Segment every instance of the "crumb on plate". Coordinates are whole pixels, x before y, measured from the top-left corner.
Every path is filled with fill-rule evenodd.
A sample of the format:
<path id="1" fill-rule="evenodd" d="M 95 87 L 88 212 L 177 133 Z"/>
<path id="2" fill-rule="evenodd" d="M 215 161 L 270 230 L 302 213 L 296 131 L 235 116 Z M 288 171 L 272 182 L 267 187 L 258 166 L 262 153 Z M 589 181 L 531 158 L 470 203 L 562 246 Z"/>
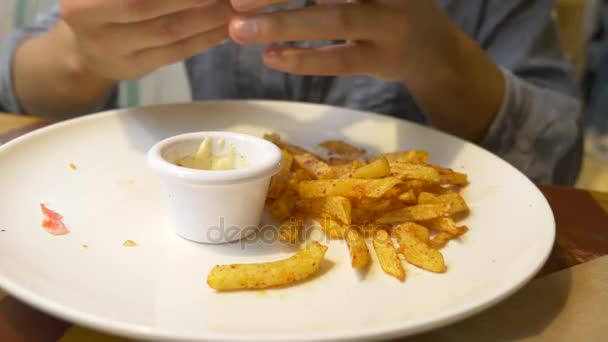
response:
<path id="1" fill-rule="evenodd" d="M 134 247 L 138 245 L 133 241 L 131 240 L 126 240 L 123 244 L 124 247 Z"/>
<path id="2" fill-rule="evenodd" d="M 76 171 L 77 170 L 77 166 L 73 163 L 70 163 L 69 166 L 72 170 Z"/>
<path id="3" fill-rule="evenodd" d="M 83 244 L 82 247 L 83 249 L 87 249 L 90 247 L 86 244 Z"/>

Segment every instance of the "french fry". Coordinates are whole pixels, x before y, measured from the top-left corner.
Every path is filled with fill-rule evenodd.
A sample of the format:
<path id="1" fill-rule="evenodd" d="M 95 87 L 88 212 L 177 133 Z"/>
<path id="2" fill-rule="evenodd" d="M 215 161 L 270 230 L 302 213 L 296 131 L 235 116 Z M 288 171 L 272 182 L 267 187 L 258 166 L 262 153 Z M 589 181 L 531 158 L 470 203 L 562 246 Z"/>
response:
<path id="1" fill-rule="evenodd" d="M 351 224 L 351 203 L 348 198 L 340 196 L 327 196 L 329 197 L 306 199 L 298 200 L 296 204 L 297 207 L 306 212 L 317 216 L 321 214 L 326 214 L 346 224 Z"/>
<path id="2" fill-rule="evenodd" d="M 353 199 L 352 202 L 354 207 L 361 208 L 369 211 L 376 212 L 385 211 L 390 207 L 391 203 L 391 199 L 381 198 L 375 198 L 361 197 L 363 198 Z"/>
<path id="3" fill-rule="evenodd" d="M 276 219 L 277 221 L 282 222 L 291 216 L 296 204 L 297 198 L 297 194 L 292 191 L 285 191 L 281 196 L 270 205 L 269 211 L 272 217 Z"/>
<path id="4" fill-rule="evenodd" d="M 375 233 L 379 230 L 383 230 L 388 231 L 391 229 L 391 225 L 384 225 L 371 222 L 365 222 L 365 223 L 358 225 L 354 226 L 362 233 L 365 238 L 373 238 Z"/>
<path id="5" fill-rule="evenodd" d="M 430 232 L 428 228 L 424 226 L 411 222 L 407 222 L 396 227 L 407 231 L 411 233 L 419 239 L 420 241 L 428 244 L 430 240 Z"/>
<path id="6" fill-rule="evenodd" d="M 405 151 L 383 154 L 376 157 L 372 159 L 372 161 L 381 158 L 386 158 L 390 164 L 398 162 L 401 163 L 413 163 L 424 164 L 428 162 L 429 157 L 429 153 L 425 151 L 413 150 Z"/>
<path id="7" fill-rule="evenodd" d="M 311 178 L 305 170 L 301 169 L 297 169 L 291 173 L 291 178 L 289 182 L 289 188 L 292 190 L 297 192 L 300 182 L 305 181 L 312 180 Z"/>
<path id="8" fill-rule="evenodd" d="M 441 178 L 440 183 L 445 185 L 464 186 L 468 185 L 468 177 L 466 174 L 457 172 L 451 169 L 437 166 L 433 166 L 439 173 Z"/>
<path id="9" fill-rule="evenodd" d="M 385 230 L 377 230 L 374 235 L 373 241 L 373 245 L 380 264 L 384 272 L 396 278 L 402 282 L 405 280 L 405 271 L 391 239 L 391 237 Z"/>
<path id="10" fill-rule="evenodd" d="M 343 141 L 337 140 L 330 140 L 323 142 L 319 145 L 327 150 L 331 153 L 339 155 L 349 159 L 356 159 L 364 155 L 366 152 L 364 149 L 358 148 Z"/>
<path id="11" fill-rule="evenodd" d="M 337 178 L 352 178 L 352 176 L 356 170 L 366 165 L 363 161 L 359 160 L 354 160 L 346 164 L 332 166 L 332 168 Z"/>
<path id="12" fill-rule="evenodd" d="M 293 155 L 305 154 L 309 154 L 319 159 L 321 159 L 319 156 L 309 151 L 298 146 L 287 143 L 281 140 L 281 136 L 275 133 L 270 134 L 265 134 L 263 138 L 273 143 L 283 150 L 287 151 Z"/>
<path id="13" fill-rule="evenodd" d="M 293 244 L 297 243 L 299 238 L 300 233 L 304 225 L 304 218 L 301 216 L 293 216 L 281 223 L 280 229 L 278 235 L 278 240 L 282 242 Z"/>
<path id="14" fill-rule="evenodd" d="M 425 221 L 444 216 L 449 212 L 451 206 L 444 204 L 420 204 L 404 208 L 386 214 L 376 220 L 377 223 L 386 224 L 396 224 L 408 222 L 414 222 Z"/>
<path id="15" fill-rule="evenodd" d="M 300 183 L 299 189 L 299 195 L 303 198 L 314 198 L 332 196 L 342 196 L 352 198 L 368 197 L 375 198 L 380 198 L 390 189 L 401 182 L 399 179 L 390 177 L 376 180 L 348 179 L 328 180 L 305 181 Z"/>
<path id="16" fill-rule="evenodd" d="M 373 223 L 377 214 L 372 211 L 365 208 L 354 206 L 353 207 L 351 211 L 351 223 L 357 225 L 363 225 L 371 223 Z"/>
<path id="17" fill-rule="evenodd" d="M 208 275 L 207 282 L 210 287 L 219 291 L 226 291 L 248 289 L 262 289 L 274 287 L 286 286 L 309 278 L 317 272 L 328 248 L 314 241 L 294 255 L 286 259 L 272 262 L 253 264 L 238 264 L 219 266 L 215 266 Z"/>
<path id="18" fill-rule="evenodd" d="M 412 205 L 417 203 L 417 197 L 413 189 L 409 189 L 408 191 L 404 192 L 400 195 L 399 195 L 398 199 L 406 204 L 412 204 Z"/>
<path id="19" fill-rule="evenodd" d="M 346 240 L 351 258 L 351 263 L 352 267 L 356 269 L 360 269 L 364 267 L 368 264 L 370 260 L 370 256 L 368 248 L 364 238 L 361 232 L 357 229 L 353 227 L 349 227 L 346 233 L 345 240 Z"/>
<path id="20" fill-rule="evenodd" d="M 348 225 L 343 224 L 333 219 L 326 214 L 322 214 L 320 217 L 319 222 L 323 230 L 330 238 L 337 239 L 345 239 L 348 229 Z"/>
<path id="21" fill-rule="evenodd" d="M 445 232 L 442 231 L 435 235 L 429 242 L 430 247 L 434 248 L 435 249 L 441 249 L 445 247 L 449 242 L 450 241 L 455 238 L 455 236 L 449 233 Z"/>
<path id="22" fill-rule="evenodd" d="M 283 156 L 281 167 L 278 173 L 271 178 L 269 189 L 267 196 L 268 198 L 275 199 L 279 198 L 282 193 L 288 188 L 291 175 L 291 167 L 293 163 L 293 157 L 290 153 L 285 150 L 282 150 Z"/>
<path id="23" fill-rule="evenodd" d="M 332 157 L 328 159 L 327 162 L 330 166 L 341 166 L 349 164 L 353 162 L 353 160 L 345 158 L 337 157 Z"/>
<path id="24" fill-rule="evenodd" d="M 380 264 L 385 273 L 403 281 L 406 274 L 400 255 L 412 264 L 433 272 L 442 273 L 446 271 L 445 261 L 439 250 L 468 231 L 466 226 L 458 227 L 451 216 L 469 211 L 467 204 L 458 191 L 459 187 L 468 185 L 468 176 L 448 168 L 429 164 L 429 154 L 425 151 L 413 150 L 384 154 L 368 159 L 363 158 L 366 151 L 342 141 L 326 141 L 321 144 L 329 153 L 329 158 L 325 159 L 307 150 L 285 142 L 276 134 L 264 136 L 284 150 L 283 167 L 271 180 L 266 203 L 271 215 L 282 222 L 278 240 L 297 244 L 307 215 L 318 218 L 319 224 L 329 238 L 346 240 L 353 268 L 358 269 L 365 267 L 371 259 L 365 239 L 371 239 Z M 239 280 L 237 288 L 263 288 L 270 285 L 266 281 L 261 285 L 247 283 Z M 259 268 L 254 272 L 265 272 L 264 268 Z M 399 246 L 393 243 L 392 238 L 396 239 Z M 263 275 L 252 275 L 263 279 Z"/>
<path id="25" fill-rule="evenodd" d="M 430 228 L 439 232 L 444 232 L 449 234 L 454 237 L 458 237 L 465 234 L 468 230 L 468 227 L 464 226 L 460 227 L 457 227 L 453 219 L 448 217 L 442 217 L 422 222 L 421 223 Z"/>
<path id="26" fill-rule="evenodd" d="M 310 176 L 314 179 L 329 179 L 336 178 L 335 172 L 328 164 L 321 160 L 317 157 L 309 153 L 302 153 L 294 156 L 294 159 L 297 165 L 308 172 Z"/>
<path id="27" fill-rule="evenodd" d="M 386 177 L 391 173 L 391 169 L 388 162 L 385 158 L 381 158 L 377 160 L 358 169 L 353 173 L 352 177 L 362 179 L 376 179 Z"/>
<path id="28" fill-rule="evenodd" d="M 445 194 L 440 195 L 436 195 L 431 193 L 426 192 L 422 192 L 418 198 L 418 204 L 445 204 L 450 206 L 449 215 L 452 215 L 470 211 L 465 201 L 462 196 L 455 192 L 449 192 Z"/>
<path id="29" fill-rule="evenodd" d="M 438 251 L 430 247 L 426 244 L 418 239 L 412 232 L 402 227 L 398 227 L 393 230 L 393 234 L 400 246 L 400 250 L 408 262 L 414 265 L 429 271 L 437 273 L 442 273 L 446 272 L 445 262 L 442 254 Z"/>
<path id="30" fill-rule="evenodd" d="M 409 163 L 404 163 L 396 162 L 391 164 L 391 171 L 395 177 L 399 178 L 402 180 L 418 180 L 423 181 L 434 184 L 440 184 L 441 178 L 439 172 L 435 169 L 433 167 L 421 164 Z"/>

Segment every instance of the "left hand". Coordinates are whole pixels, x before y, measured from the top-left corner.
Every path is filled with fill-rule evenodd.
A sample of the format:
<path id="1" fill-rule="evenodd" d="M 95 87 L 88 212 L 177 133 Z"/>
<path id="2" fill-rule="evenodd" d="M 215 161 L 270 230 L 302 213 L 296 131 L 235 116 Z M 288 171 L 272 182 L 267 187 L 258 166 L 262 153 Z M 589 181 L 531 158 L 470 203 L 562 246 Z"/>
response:
<path id="1" fill-rule="evenodd" d="M 265 13 L 251 14 L 260 9 L 293 0 L 231 0 L 233 8 L 243 14 L 231 20 L 229 28 L 232 39 L 241 44 L 266 44 L 294 41 L 345 40 L 344 44 L 311 49 L 282 46 L 273 46 L 265 50 L 263 60 L 268 67 L 293 74 L 337 76 L 342 75 L 367 75 L 384 80 L 402 82 L 408 87 L 420 107 L 431 116 L 439 116 L 441 120 L 435 120 L 447 130 L 470 139 L 477 139 L 485 130 L 500 107 L 504 93 L 504 80 L 501 72 L 472 39 L 453 24 L 434 0 L 365 0 L 356 2 L 343 0 L 331 0 L 319 1 L 320 5 L 303 8 Z M 467 122 L 460 127 L 464 115 L 475 114 L 479 111 L 481 116 L 477 126 Z"/>

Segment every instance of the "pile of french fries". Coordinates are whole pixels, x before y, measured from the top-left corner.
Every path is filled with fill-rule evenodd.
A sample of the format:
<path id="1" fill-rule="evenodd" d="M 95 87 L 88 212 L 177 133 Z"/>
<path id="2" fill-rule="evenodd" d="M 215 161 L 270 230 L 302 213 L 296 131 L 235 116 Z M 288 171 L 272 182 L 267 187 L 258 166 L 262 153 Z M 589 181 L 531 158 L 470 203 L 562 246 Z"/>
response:
<path id="1" fill-rule="evenodd" d="M 327 141 L 320 144 L 332 156 L 325 160 L 316 154 L 285 142 L 276 133 L 265 137 L 283 150 L 283 162 L 281 170 L 271 181 L 268 197 L 269 209 L 272 216 L 282 224 L 278 239 L 295 244 L 304 223 L 303 217 L 311 215 L 317 218 L 322 228 L 331 238 L 344 239 L 348 244 L 353 268 L 366 267 L 370 260 L 369 253 L 365 238 L 370 238 L 383 270 L 401 281 L 405 280 L 405 271 L 398 255 L 402 255 L 409 263 L 427 270 L 440 273 L 446 271 L 444 259 L 440 251 L 450 240 L 460 237 L 468 231 L 467 227 L 456 225 L 454 218 L 469 211 L 465 201 L 458 192 L 459 188 L 468 184 L 467 175 L 428 163 L 429 155 L 424 151 L 406 151 L 381 155 L 368 159 L 363 158 L 365 150 L 340 141 Z M 398 241 L 398 247 L 394 246 L 391 237 Z"/>
<path id="2" fill-rule="evenodd" d="M 370 240 L 384 273 L 403 281 L 407 278 L 402 259 L 413 265 L 432 272 L 442 273 L 447 271 L 441 250 L 452 240 L 460 237 L 468 231 L 467 226 L 457 226 L 456 221 L 470 210 L 458 190 L 468 184 L 468 175 L 428 163 L 429 152 L 413 150 L 379 155 L 372 158 L 365 158 L 366 151 L 342 141 L 327 141 L 320 144 L 330 155 L 326 158 L 281 140 L 277 134 L 269 134 L 264 137 L 280 147 L 284 153 L 281 170 L 272 178 L 267 196 L 267 207 L 271 215 L 280 223 L 279 241 L 296 244 L 300 242 L 306 217 L 316 218 L 324 232 L 332 239 L 343 239 L 347 243 L 352 267 L 357 270 L 368 266 L 371 259 L 366 239 Z M 328 248 L 317 243 L 307 246 L 293 257 L 302 263 L 294 263 L 288 259 L 281 261 L 273 268 L 268 264 L 217 266 L 209 275 L 208 284 L 217 290 L 250 289 L 283 286 L 305 279 L 313 274 L 310 265 L 318 266 Z M 254 267 L 264 274 L 256 274 L 250 270 L 244 272 L 237 270 L 243 267 Z M 299 258 L 301 254 L 310 255 L 310 249 L 319 251 L 313 257 Z"/>

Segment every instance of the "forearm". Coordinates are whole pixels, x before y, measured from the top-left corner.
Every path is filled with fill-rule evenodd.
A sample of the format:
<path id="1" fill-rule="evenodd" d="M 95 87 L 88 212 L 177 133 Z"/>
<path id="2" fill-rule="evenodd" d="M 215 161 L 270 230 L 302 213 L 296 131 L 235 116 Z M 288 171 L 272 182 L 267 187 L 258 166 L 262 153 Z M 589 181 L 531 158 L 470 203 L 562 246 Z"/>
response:
<path id="1" fill-rule="evenodd" d="M 97 76 L 83 65 L 78 58 L 74 36 L 69 27 L 60 21 L 55 27 L 46 33 L 23 42 L 16 50 L 13 65 L 13 80 L 16 95 L 21 106 L 27 113 L 50 117 L 66 117 L 85 112 L 94 107 L 106 98 L 115 86 L 115 82 Z"/>

